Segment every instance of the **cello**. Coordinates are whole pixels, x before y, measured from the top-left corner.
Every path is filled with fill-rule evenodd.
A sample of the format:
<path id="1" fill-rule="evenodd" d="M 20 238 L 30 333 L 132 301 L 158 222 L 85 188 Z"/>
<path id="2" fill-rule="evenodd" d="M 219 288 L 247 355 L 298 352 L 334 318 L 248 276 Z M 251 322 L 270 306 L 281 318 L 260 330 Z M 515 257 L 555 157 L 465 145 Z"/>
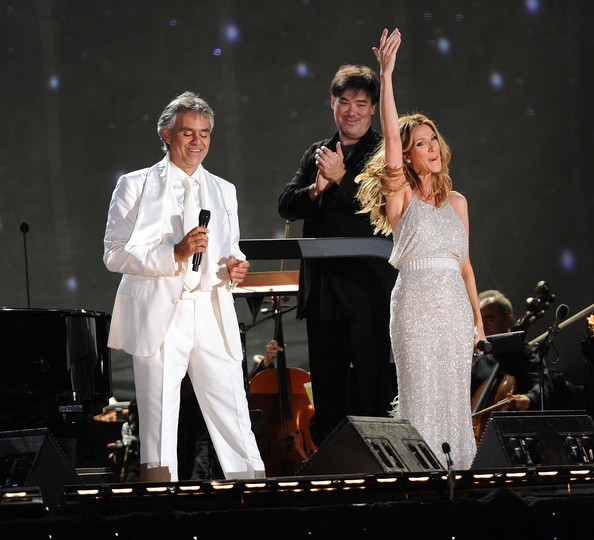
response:
<path id="1" fill-rule="evenodd" d="M 507 411 L 508 393 L 516 393 L 516 378 L 504 372 L 500 363 L 496 362 L 488 378 L 477 389 L 471 399 L 471 405 L 473 429 L 476 443 L 478 447 L 492 411 Z M 537 319 L 542 317 L 555 298 L 548 283 L 540 280 L 535 287 L 536 296 L 527 298 L 526 303 L 526 311 L 512 327 L 511 331 L 526 331 Z"/>
<path id="2" fill-rule="evenodd" d="M 249 391 L 251 406 L 263 410 L 263 428 L 258 443 L 262 459 L 265 463 L 267 476 L 290 476 L 295 474 L 307 459 L 311 457 L 317 450 L 311 436 L 311 428 L 314 418 L 314 409 L 306 390 L 306 385 L 312 383 L 308 372 L 299 368 L 288 368 L 286 362 L 284 337 L 282 327 L 282 297 L 274 296 L 272 301 L 275 325 L 274 338 L 283 349 L 277 352 L 276 366 L 257 373 L 250 382 Z M 284 261 L 281 261 L 281 272 L 284 268 Z"/>

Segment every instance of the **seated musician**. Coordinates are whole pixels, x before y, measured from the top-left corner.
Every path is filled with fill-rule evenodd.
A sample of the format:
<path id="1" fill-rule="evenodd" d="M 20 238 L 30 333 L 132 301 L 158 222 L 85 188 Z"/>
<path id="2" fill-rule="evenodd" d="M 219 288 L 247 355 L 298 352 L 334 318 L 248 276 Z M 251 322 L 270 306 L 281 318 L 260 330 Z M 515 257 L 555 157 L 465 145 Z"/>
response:
<path id="1" fill-rule="evenodd" d="M 475 359 L 472 369 L 471 391 L 473 397 L 483 382 L 487 380 L 498 362 L 505 373 L 515 378 L 515 391 L 506 395 L 507 402 L 506 409 L 523 411 L 528 410 L 539 410 L 541 406 L 541 396 L 539 380 L 539 360 L 537 347 L 525 343 L 521 349 L 495 356 L 491 354 L 481 355 Z M 515 321 L 512 303 L 503 293 L 497 290 L 487 290 L 479 293 L 480 308 L 486 336 L 510 332 Z M 544 401 L 546 409 L 552 398 L 553 387 L 549 375 L 548 370 L 545 365 L 544 372 Z"/>

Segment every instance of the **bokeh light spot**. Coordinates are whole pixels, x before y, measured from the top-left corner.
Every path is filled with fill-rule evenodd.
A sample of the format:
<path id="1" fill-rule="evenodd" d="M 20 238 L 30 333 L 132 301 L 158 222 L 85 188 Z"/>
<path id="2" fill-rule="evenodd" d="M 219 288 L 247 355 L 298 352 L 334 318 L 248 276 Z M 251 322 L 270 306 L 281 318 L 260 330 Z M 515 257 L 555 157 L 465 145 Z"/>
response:
<path id="1" fill-rule="evenodd" d="M 240 34 L 239 29 L 236 24 L 230 23 L 223 26 L 222 31 L 222 36 L 224 40 L 228 43 L 232 44 L 238 42 L 240 38 Z"/>
<path id="2" fill-rule="evenodd" d="M 569 271 L 573 271 L 576 266 L 576 258 L 574 253 L 570 249 L 566 249 L 562 251 L 560 259 L 561 266 L 564 270 Z"/>
<path id="3" fill-rule="evenodd" d="M 440 53 L 445 54 L 449 54 L 449 53 L 451 49 L 451 45 L 450 41 L 446 38 L 443 37 L 438 39 L 437 44 L 437 48 Z"/>
<path id="4" fill-rule="evenodd" d="M 304 62 L 299 62 L 296 67 L 296 71 L 297 75 L 301 78 L 305 78 L 307 77 L 309 72 L 307 64 Z"/>
<path id="5" fill-rule="evenodd" d="M 66 283 L 66 289 L 70 292 L 75 292 L 78 290 L 79 286 L 78 281 L 75 277 L 71 276 L 67 278 Z"/>
<path id="6" fill-rule="evenodd" d="M 492 87 L 498 89 L 502 87 L 504 82 L 503 77 L 500 73 L 496 72 L 492 72 L 490 76 L 490 83 Z"/>
<path id="7" fill-rule="evenodd" d="M 537 14 L 540 10 L 540 0 L 525 0 L 525 7 L 527 12 L 533 14 Z"/>

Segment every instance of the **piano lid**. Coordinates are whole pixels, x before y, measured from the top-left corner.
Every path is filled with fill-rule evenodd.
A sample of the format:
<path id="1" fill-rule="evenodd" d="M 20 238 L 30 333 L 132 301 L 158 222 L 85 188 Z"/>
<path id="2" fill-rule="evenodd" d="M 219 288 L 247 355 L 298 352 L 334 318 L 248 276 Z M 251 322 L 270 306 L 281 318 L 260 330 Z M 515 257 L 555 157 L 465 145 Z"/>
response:
<path id="1" fill-rule="evenodd" d="M 77 415 L 97 414 L 107 404 L 112 393 L 110 352 L 107 343 L 111 316 L 105 313 L 84 310 L 0 308 L 0 408 L 0 425 L 10 424 L 13 420 L 18 424 L 28 414 L 32 424 L 42 425 L 44 420 L 53 416 L 73 417 Z"/>

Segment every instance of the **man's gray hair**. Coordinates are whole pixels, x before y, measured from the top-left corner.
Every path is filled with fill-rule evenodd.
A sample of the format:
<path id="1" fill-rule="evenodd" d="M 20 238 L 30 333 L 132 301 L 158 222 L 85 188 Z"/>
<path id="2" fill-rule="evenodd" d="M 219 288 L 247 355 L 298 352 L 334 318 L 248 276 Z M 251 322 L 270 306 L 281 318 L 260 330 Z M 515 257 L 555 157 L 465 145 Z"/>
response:
<path id="1" fill-rule="evenodd" d="M 164 152 L 169 152 L 169 145 L 163 140 L 162 129 L 171 129 L 175 123 L 176 119 L 178 113 L 191 113 L 206 116 L 210 122 L 211 132 L 214 128 L 214 112 L 208 103 L 197 94 L 189 91 L 185 91 L 173 99 L 164 109 L 159 118 L 157 125 L 158 134 L 163 143 L 162 148 Z"/>

